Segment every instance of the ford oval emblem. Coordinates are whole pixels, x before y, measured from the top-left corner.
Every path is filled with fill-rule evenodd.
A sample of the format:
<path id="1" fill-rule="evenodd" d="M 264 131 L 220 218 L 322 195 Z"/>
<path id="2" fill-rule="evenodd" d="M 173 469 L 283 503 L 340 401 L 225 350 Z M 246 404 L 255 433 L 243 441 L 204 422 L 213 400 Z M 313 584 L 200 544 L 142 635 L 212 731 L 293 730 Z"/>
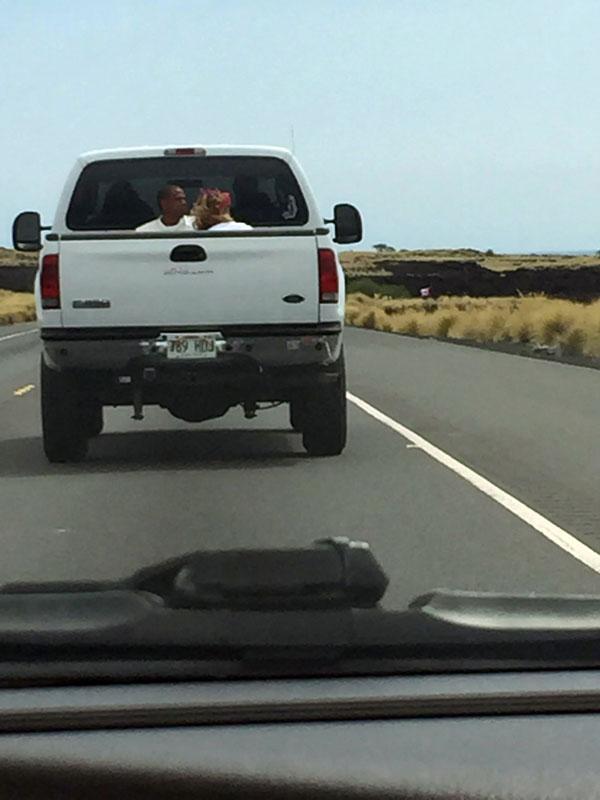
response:
<path id="1" fill-rule="evenodd" d="M 297 304 L 305 301 L 305 298 L 303 296 L 296 294 L 291 294 L 284 297 L 283 301 L 287 303 Z"/>

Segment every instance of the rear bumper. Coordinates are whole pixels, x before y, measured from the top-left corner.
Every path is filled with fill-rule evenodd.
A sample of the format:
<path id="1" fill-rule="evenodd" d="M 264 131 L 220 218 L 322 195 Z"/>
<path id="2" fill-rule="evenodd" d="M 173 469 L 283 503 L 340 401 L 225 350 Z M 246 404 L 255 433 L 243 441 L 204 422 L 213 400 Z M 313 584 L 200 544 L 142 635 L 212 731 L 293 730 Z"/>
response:
<path id="1" fill-rule="evenodd" d="M 214 360 L 170 360 L 162 353 L 152 352 L 152 344 L 161 333 L 155 329 L 141 330 L 125 334 L 118 331 L 96 331 L 55 329 L 42 329 L 41 333 L 46 361 L 51 368 L 63 370 L 107 371 L 125 375 L 136 373 L 145 368 L 157 368 L 162 372 L 195 371 L 208 373 L 223 368 L 234 370 L 238 367 L 244 372 L 308 366 L 326 367 L 338 361 L 342 342 L 342 331 L 340 325 L 281 327 L 275 331 L 259 329 L 221 329 L 224 345 Z"/>

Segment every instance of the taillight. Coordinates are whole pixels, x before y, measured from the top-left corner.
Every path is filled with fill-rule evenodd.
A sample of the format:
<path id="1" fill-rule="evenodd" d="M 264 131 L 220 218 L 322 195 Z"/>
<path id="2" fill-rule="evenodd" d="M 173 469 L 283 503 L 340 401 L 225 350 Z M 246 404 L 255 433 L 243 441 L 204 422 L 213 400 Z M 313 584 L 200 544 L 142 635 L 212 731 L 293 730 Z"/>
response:
<path id="1" fill-rule="evenodd" d="M 58 254 L 50 254 L 43 257 L 42 261 L 40 281 L 41 299 L 42 308 L 51 309 L 57 309 L 61 307 L 60 294 L 59 265 L 59 258 Z"/>
<path id="2" fill-rule="evenodd" d="M 329 249 L 318 249 L 319 285 L 320 303 L 337 303 L 339 299 L 339 281 L 335 253 Z"/>

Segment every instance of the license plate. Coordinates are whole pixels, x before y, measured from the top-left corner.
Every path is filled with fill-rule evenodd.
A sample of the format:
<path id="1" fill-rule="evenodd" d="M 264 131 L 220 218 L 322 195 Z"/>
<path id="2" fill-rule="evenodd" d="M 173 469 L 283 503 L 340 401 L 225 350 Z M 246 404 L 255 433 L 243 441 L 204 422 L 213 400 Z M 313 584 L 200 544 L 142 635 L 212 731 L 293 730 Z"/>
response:
<path id="1" fill-rule="evenodd" d="M 201 334 L 164 334 L 163 337 L 167 343 L 166 354 L 168 359 L 209 359 L 216 358 L 217 354 L 217 344 L 218 334 L 203 333 Z"/>

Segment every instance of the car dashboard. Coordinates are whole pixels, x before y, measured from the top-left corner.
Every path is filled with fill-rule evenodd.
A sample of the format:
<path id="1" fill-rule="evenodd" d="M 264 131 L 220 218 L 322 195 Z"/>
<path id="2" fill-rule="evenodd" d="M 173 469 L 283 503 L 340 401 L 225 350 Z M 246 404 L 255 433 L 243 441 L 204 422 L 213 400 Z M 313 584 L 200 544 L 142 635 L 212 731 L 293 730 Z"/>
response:
<path id="1" fill-rule="evenodd" d="M 299 679 L 250 680 L 57 686 L 1 689 L 0 693 L 0 798 L 156 798 L 326 798 L 330 797 L 459 798 L 588 798 L 600 796 L 600 671 L 592 670 L 545 671 Z"/>

